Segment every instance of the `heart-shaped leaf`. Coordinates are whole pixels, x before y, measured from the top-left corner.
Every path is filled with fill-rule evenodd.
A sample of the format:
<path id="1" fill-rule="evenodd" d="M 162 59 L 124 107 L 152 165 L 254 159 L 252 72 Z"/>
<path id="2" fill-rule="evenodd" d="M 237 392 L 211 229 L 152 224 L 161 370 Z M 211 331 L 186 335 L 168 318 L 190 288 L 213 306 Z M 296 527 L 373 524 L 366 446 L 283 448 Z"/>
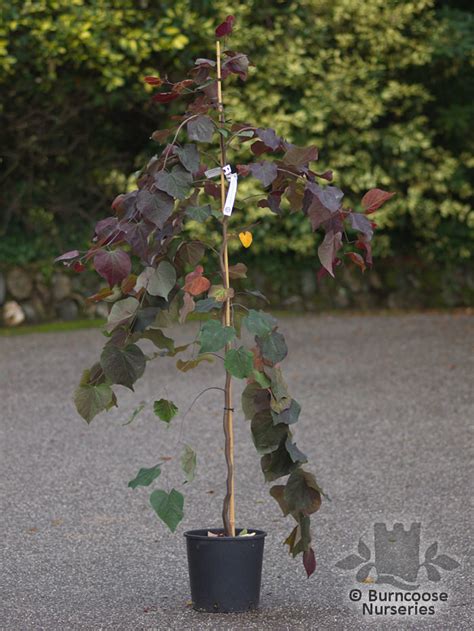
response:
<path id="1" fill-rule="evenodd" d="M 81 417 L 89 424 L 94 417 L 102 411 L 110 409 L 115 403 L 115 396 L 110 386 L 104 383 L 97 385 L 92 385 L 88 384 L 79 386 L 75 391 L 74 396 L 74 402 L 77 410 Z"/>
<path id="2" fill-rule="evenodd" d="M 161 473 L 161 469 L 159 464 L 154 467 L 150 468 L 141 468 L 138 473 L 136 477 L 128 483 L 128 487 L 134 489 L 140 486 L 149 486 Z"/>
<path id="3" fill-rule="evenodd" d="M 187 208 L 185 214 L 191 219 L 200 223 L 205 222 L 212 213 L 210 205 L 206 205 L 204 206 L 191 206 Z"/>
<path id="4" fill-rule="evenodd" d="M 162 191 L 152 192 L 146 189 L 142 189 L 138 191 L 136 203 L 138 209 L 141 213 L 143 218 L 147 221 L 153 224 L 160 229 L 162 229 L 165 223 L 172 213 L 174 205 L 173 197 Z"/>
<path id="5" fill-rule="evenodd" d="M 272 330 L 276 327 L 277 323 L 276 319 L 271 315 L 259 310 L 250 309 L 247 316 L 243 317 L 242 323 L 251 334 L 262 337 L 272 332 Z"/>
<path id="6" fill-rule="evenodd" d="M 148 281 L 147 288 L 147 292 L 153 296 L 160 296 L 167 299 L 170 292 L 173 288 L 176 282 L 176 271 L 172 264 L 167 261 L 161 261 L 156 269 L 153 273 L 151 273 Z"/>
<path id="7" fill-rule="evenodd" d="M 226 344 L 230 342 L 235 338 L 236 334 L 234 327 L 228 326 L 224 326 L 216 320 L 208 320 L 203 326 L 199 334 L 198 339 L 201 346 L 200 353 L 216 352 L 222 349 Z"/>
<path id="8" fill-rule="evenodd" d="M 190 120 L 187 124 L 187 129 L 189 140 L 206 143 L 211 142 L 215 127 L 214 123 L 210 117 L 206 115 L 202 115 Z"/>
<path id="9" fill-rule="evenodd" d="M 302 513 L 306 515 L 310 515 L 318 510 L 321 504 L 321 496 L 320 489 L 315 480 L 312 474 L 299 468 L 292 472 L 287 482 L 285 489 L 285 498 L 291 512 Z"/>
<path id="10" fill-rule="evenodd" d="M 177 415 L 178 409 L 176 405 L 171 401 L 165 399 L 161 399 L 154 402 L 153 408 L 155 415 L 159 417 L 164 422 L 168 423 Z"/>
<path id="11" fill-rule="evenodd" d="M 144 354 L 138 346 L 133 343 L 123 348 L 111 345 L 106 345 L 100 357 L 100 364 L 106 377 L 113 383 L 122 385 L 133 390 L 133 384 L 143 375 L 146 364 L 146 360 Z"/>
<path id="12" fill-rule="evenodd" d="M 241 379 L 249 377 L 253 371 L 253 353 L 241 346 L 239 349 L 230 349 L 226 354 L 224 364 L 226 370 L 235 377 Z"/>
<path id="13" fill-rule="evenodd" d="M 183 511 L 184 503 L 184 498 L 182 494 L 174 489 L 173 488 L 169 494 L 162 490 L 155 490 L 150 496 L 150 502 L 153 508 L 162 521 L 167 525 L 171 532 L 175 532 L 178 525 L 182 520 L 184 515 Z"/>
<path id="14" fill-rule="evenodd" d="M 274 364 L 281 362 L 287 355 L 288 351 L 284 337 L 281 333 L 274 331 L 264 336 L 257 336 L 256 340 L 261 352 L 263 358 Z"/>
<path id="15" fill-rule="evenodd" d="M 375 188 L 368 191 L 363 197 L 361 201 L 362 206 L 364 209 L 366 214 L 370 214 L 376 210 L 395 195 L 395 193 L 388 192 L 377 188 Z"/>
<path id="16" fill-rule="evenodd" d="M 185 283 L 183 287 L 184 291 L 194 296 L 197 296 L 202 293 L 207 291 L 210 288 L 211 284 L 209 280 L 203 276 L 204 268 L 200 265 L 198 265 L 193 272 L 186 275 L 185 279 Z"/>
<path id="17" fill-rule="evenodd" d="M 239 233 L 239 239 L 242 244 L 245 248 L 249 248 L 253 240 L 253 238 L 252 233 L 248 231 L 244 231 Z"/>
<path id="18" fill-rule="evenodd" d="M 191 173 L 194 173 L 198 171 L 200 162 L 199 153 L 196 145 L 192 144 L 187 144 L 182 147 L 176 148 L 176 153 L 181 163 L 185 168 L 185 169 Z"/>
<path id="19" fill-rule="evenodd" d="M 131 272 L 131 261 L 129 255 L 122 250 L 118 249 L 113 251 L 103 250 L 99 250 L 95 255 L 93 260 L 96 271 L 108 282 L 110 287 L 120 284 Z"/>
<path id="20" fill-rule="evenodd" d="M 175 165 L 170 172 L 168 172 L 163 170 L 158 172 L 155 177 L 155 187 L 175 198 L 182 200 L 186 198 L 190 190 L 193 180 L 192 175 L 180 165 Z"/>
<path id="21" fill-rule="evenodd" d="M 110 331 L 117 327 L 130 321 L 132 317 L 134 317 L 138 309 L 140 303 L 135 297 L 128 297 L 113 304 L 113 305 L 108 317 L 106 329 Z"/>

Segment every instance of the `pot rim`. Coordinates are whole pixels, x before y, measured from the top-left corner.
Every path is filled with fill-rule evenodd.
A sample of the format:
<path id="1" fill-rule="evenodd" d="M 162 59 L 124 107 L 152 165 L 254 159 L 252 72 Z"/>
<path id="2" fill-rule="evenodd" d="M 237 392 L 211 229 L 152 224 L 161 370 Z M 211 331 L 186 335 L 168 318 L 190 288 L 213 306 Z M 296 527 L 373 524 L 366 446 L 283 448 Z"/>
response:
<path id="1" fill-rule="evenodd" d="M 264 539 L 268 534 L 262 530 L 251 528 L 246 529 L 256 533 L 250 537 L 242 536 L 244 537 L 236 536 L 235 537 L 229 536 L 209 537 L 207 534 L 208 531 L 213 531 L 222 532 L 224 528 L 214 528 L 210 527 L 210 528 L 190 530 L 183 533 L 183 536 L 190 539 L 196 539 L 215 542 L 225 541 L 244 542 L 250 542 L 256 539 Z M 238 527 L 235 531 L 240 531 L 244 529 Z"/>

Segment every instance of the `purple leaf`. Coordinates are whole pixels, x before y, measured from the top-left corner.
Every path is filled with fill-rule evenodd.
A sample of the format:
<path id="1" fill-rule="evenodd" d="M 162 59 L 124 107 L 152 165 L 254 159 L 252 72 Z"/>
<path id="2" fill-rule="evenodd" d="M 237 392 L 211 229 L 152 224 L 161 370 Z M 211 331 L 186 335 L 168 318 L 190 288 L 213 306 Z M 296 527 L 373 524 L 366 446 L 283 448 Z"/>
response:
<path id="1" fill-rule="evenodd" d="M 231 15 L 226 17 L 225 21 L 218 26 L 215 30 L 215 34 L 217 38 L 221 38 L 231 34 L 232 33 L 233 25 L 235 21 L 235 17 Z"/>
<path id="2" fill-rule="evenodd" d="M 364 214 L 358 213 L 350 213 L 349 216 L 352 228 L 358 231 L 363 233 L 371 241 L 373 234 L 373 230 L 372 225 L 370 221 Z"/>
<path id="3" fill-rule="evenodd" d="M 110 288 L 118 284 L 131 273 L 131 261 L 129 255 L 122 250 L 118 249 L 113 251 L 100 250 L 95 254 L 93 263 L 96 270 L 109 284 Z"/>
<path id="4" fill-rule="evenodd" d="M 342 244 L 342 235 L 340 232 L 334 233 L 332 230 L 326 233 L 323 241 L 318 248 L 318 256 L 324 268 L 334 277 L 333 266 L 334 259 L 337 252 L 340 248 Z"/>
<path id="5" fill-rule="evenodd" d="M 363 197 L 361 201 L 362 206 L 367 214 L 371 213 L 378 209 L 383 204 L 388 200 L 396 194 L 394 193 L 385 191 L 381 189 L 375 188 L 368 191 Z"/>
<path id="6" fill-rule="evenodd" d="M 281 212 L 280 204 L 281 204 L 282 191 L 272 191 L 265 200 L 264 198 L 258 202 L 258 207 L 266 207 L 270 208 L 270 210 L 276 214 L 280 214 Z"/>
<path id="7" fill-rule="evenodd" d="M 318 159 L 318 150 L 316 146 L 302 147 L 291 145 L 288 148 L 283 158 L 285 164 L 299 168 L 307 166 L 310 161 L 314 161 Z"/>
<path id="8" fill-rule="evenodd" d="M 270 128 L 265 129 L 263 128 L 256 129 L 256 134 L 264 144 L 268 147 L 273 150 L 277 150 L 279 148 L 281 141 L 281 137 L 277 136 L 275 131 Z"/>
<path id="9" fill-rule="evenodd" d="M 314 551 L 311 547 L 303 553 L 303 564 L 305 568 L 308 578 L 313 574 L 316 568 L 316 561 Z"/>
<path id="10" fill-rule="evenodd" d="M 150 225 L 143 221 L 136 223 L 126 223 L 121 226 L 125 234 L 125 240 L 129 243 L 132 248 L 133 252 L 143 259 L 146 259 L 148 247 L 148 237 L 153 229 Z"/>
<path id="11" fill-rule="evenodd" d="M 138 194 L 136 205 L 143 218 L 161 229 L 166 221 L 170 216 L 173 210 L 174 205 L 174 201 L 172 197 L 163 191 L 159 191 L 151 192 L 145 189 L 141 189 Z"/>
<path id="12" fill-rule="evenodd" d="M 268 187 L 273 181 L 277 177 L 278 171 L 276 164 L 266 161 L 262 161 L 250 165 L 250 170 L 253 176 L 260 180 L 264 187 Z"/>
<path id="13" fill-rule="evenodd" d="M 80 252 L 77 250 L 72 250 L 74 251 L 69 251 L 65 253 L 54 259 L 55 262 L 65 261 L 69 261 L 80 256 Z"/>
<path id="14" fill-rule="evenodd" d="M 249 61 L 247 56 L 241 53 L 236 53 L 232 51 L 225 51 L 228 58 L 222 65 L 222 78 L 226 78 L 230 73 L 237 74 L 244 82 L 247 78 L 248 71 Z"/>
<path id="15" fill-rule="evenodd" d="M 94 241 L 100 241 L 100 245 L 111 245 L 122 240 L 124 236 L 123 232 L 119 228 L 119 223 L 117 217 L 108 217 L 98 222 L 95 227 L 95 236 Z"/>
<path id="16" fill-rule="evenodd" d="M 207 143 L 211 141 L 215 128 L 213 121 L 208 115 L 202 115 L 190 120 L 187 124 L 187 130 L 189 139 L 193 141 L 202 142 Z"/>

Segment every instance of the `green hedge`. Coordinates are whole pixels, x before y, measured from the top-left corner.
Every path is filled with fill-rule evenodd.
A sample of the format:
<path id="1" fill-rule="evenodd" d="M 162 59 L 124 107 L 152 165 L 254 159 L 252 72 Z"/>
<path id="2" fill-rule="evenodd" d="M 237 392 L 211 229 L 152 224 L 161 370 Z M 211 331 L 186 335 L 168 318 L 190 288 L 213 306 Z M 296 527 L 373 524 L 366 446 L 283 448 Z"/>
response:
<path id="1" fill-rule="evenodd" d="M 351 201 L 373 185 L 397 191 L 397 197 L 378 216 L 381 233 L 376 245 L 381 256 L 416 256 L 442 264 L 465 264 L 472 250 L 474 219 L 471 209 L 472 187 L 467 170 L 474 165 L 472 154 L 473 84 L 473 15 L 466 3 L 448 2 L 439 10 L 434 0 L 322 0 L 280 1 L 253 0 L 232 5 L 222 1 L 174 2 L 82 0 L 12 0 L 0 15 L 0 86 L 4 95 L 0 139 L 5 155 L 1 189 L 0 262 L 18 263 L 49 258 L 62 249 L 87 238 L 93 218 L 107 213 L 111 198 L 126 187 L 130 176 L 157 147 L 148 139 L 152 129 L 166 125 L 167 107 L 152 105 L 141 78 L 156 71 L 177 78 L 186 73 L 194 57 L 213 55 L 213 29 L 217 21 L 232 11 L 237 16 L 234 45 L 248 52 L 255 65 L 246 84 L 235 83 L 226 95 L 229 115 L 271 126 L 294 142 L 315 142 L 320 148 L 321 170 L 329 164 Z M 256 229 L 253 251 L 306 266 L 315 249 L 314 238 L 300 218 L 292 216 Z M 250 206 L 244 210 L 251 222 L 266 210 Z"/>

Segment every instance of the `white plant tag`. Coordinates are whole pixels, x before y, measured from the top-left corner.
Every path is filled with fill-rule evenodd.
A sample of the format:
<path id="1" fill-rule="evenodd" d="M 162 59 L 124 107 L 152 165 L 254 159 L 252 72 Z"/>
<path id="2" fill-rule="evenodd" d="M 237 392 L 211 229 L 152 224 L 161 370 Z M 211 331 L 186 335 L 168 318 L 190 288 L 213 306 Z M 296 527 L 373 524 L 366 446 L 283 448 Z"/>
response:
<path id="1" fill-rule="evenodd" d="M 218 176 L 221 172 L 221 167 L 215 167 L 217 168 L 210 169 L 205 171 L 205 176 L 208 178 L 212 178 Z"/>
<path id="2" fill-rule="evenodd" d="M 237 191 L 237 183 L 238 177 L 237 173 L 231 173 L 228 178 L 229 182 L 229 185 L 225 202 L 223 213 L 226 216 L 230 216 L 232 213 Z"/>
<path id="3" fill-rule="evenodd" d="M 222 170 L 228 182 L 231 182 L 231 178 L 232 174 L 231 166 L 228 164 L 224 166 Z"/>

